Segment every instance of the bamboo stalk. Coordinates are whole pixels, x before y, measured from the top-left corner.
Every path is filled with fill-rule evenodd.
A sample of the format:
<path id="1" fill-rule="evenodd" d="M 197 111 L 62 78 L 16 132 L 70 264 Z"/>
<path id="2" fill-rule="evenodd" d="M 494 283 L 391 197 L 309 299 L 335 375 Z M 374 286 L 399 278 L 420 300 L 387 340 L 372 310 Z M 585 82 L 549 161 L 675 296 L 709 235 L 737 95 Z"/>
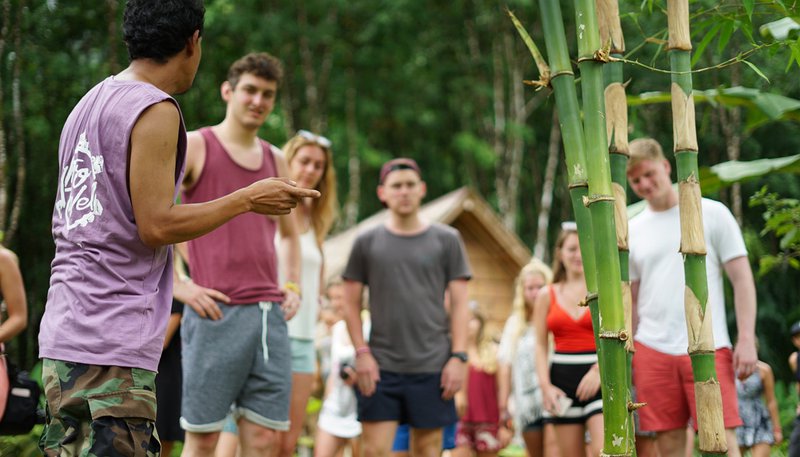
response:
<path id="1" fill-rule="evenodd" d="M 628 428 L 631 452 L 635 456 L 635 432 L 633 416 L 634 403 L 630 393 L 632 389 L 632 361 L 634 352 L 632 318 L 632 301 L 628 266 L 629 262 L 627 200 L 627 179 L 626 172 L 629 153 L 628 144 L 628 115 L 622 62 L 612 60 L 603 66 L 605 89 L 606 129 L 611 167 L 612 184 L 615 202 L 614 212 L 616 228 L 617 247 L 619 258 L 625 328 L 630 336 L 625 342 L 625 349 L 627 354 L 626 375 L 628 390 L 629 419 Z M 597 13 L 601 43 L 613 58 L 622 58 L 626 49 L 619 14 L 619 5 L 617 0 L 596 0 Z"/>
<path id="2" fill-rule="evenodd" d="M 669 54 L 672 73 L 671 93 L 672 97 L 674 149 L 678 169 L 681 240 L 680 252 L 684 255 L 684 267 L 686 283 L 685 296 L 685 307 L 689 344 L 688 350 L 693 368 L 700 450 L 703 456 L 725 454 L 727 449 L 722 410 L 722 399 L 715 367 L 714 346 L 710 308 L 706 307 L 708 292 L 705 262 L 706 253 L 702 218 L 701 195 L 698 178 L 698 148 L 696 132 L 694 102 L 692 94 L 691 49 L 688 0 L 668 0 Z"/>
<path id="3" fill-rule="evenodd" d="M 617 232 L 614 213 L 615 201 L 612 186 L 607 140 L 604 99 L 603 64 L 600 59 L 601 44 L 594 0 L 576 0 L 575 5 L 578 36 L 579 66 L 581 74 L 581 88 L 583 101 L 584 129 L 589 177 L 589 195 L 587 202 L 590 211 L 595 241 L 594 246 L 597 262 L 600 326 L 596 330 L 601 336 L 598 352 L 603 390 L 604 437 L 603 454 L 611 456 L 630 456 L 634 442 L 629 424 L 628 356 L 625 349 L 626 342 L 631 336 L 625 327 L 619 255 L 617 249 Z"/>

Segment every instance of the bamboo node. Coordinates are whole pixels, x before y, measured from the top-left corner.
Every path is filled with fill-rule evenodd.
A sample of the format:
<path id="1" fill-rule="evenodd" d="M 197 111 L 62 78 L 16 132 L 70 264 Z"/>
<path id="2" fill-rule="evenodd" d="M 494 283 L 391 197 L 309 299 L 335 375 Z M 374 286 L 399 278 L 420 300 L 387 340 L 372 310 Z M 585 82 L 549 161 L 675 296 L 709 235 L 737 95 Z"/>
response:
<path id="1" fill-rule="evenodd" d="M 597 194 L 585 197 L 584 198 L 584 205 L 587 206 L 591 205 L 591 204 L 604 201 L 613 202 L 615 201 L 615 197 L 612 195 Z"/>
<path id="2" fill-rule="evenodd" d="M 550 83 L 551 79 L 547 75 L 543 75 L 537 80 L 523 80 L 523 83 L 527 85 L 535 87 L 535 91 L 538 91 L 542 89 L 550 87 Z"/>
<path id="3" fill-rule="evenodd" d="M 562 76 L 574 76 L 574 72 L 571 70 L 559 70 L 561 71 L 557 71 L 550 74 L 550 78 L 549 78 L 551 81 L 557 77 Z"/>
<path id="4" fill-rule="evenodd" d="M 628 333 L 624 330 L 615 331 L 611 330 L 606 331 L 602 331 L 597 334 L 600 339 L 605 339 L 618 340 L 622 342 L 626 341 L 628 338 Z"/>
<path id="5" fill-rule="evenodd" d="M 647 403 L 645 402 L 634 402 L 628 401 L 627 406 L 628 411 L 631 412 L 635 411 L 647 405 Z"/>
<path id="6" fill-rule="evenodd" d="M 583 180 L 579 180 L 575 182 L 568 184 L 568 189 L 571 190 L 579 188 L 588 188 L 588 181 Z"/>
<path id="7" fill-rule="evenodd" d="M 589 305 L 589 304 L 592 300 L 596 300 L 598 298 L 598 294 L 596 293 L 590 293 L 585 296 L 583 300 L 581 300 L 578 304 L 578 306 L 583 307 L 585 307 Z"/>

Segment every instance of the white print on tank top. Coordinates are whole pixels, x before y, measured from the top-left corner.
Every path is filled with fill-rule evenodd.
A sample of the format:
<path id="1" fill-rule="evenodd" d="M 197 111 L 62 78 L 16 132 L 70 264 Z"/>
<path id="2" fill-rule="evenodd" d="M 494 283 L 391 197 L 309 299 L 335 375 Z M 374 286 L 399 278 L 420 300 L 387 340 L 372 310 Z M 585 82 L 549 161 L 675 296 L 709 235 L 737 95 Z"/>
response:
<path id="1" fill-rule="evenodd" d="M 84 227 L 93 222 L 96 216 L 103 215 L 103 206 L 96 196 L 97 184 L 96 176 L 104 172 L 104 161 L 101 155 L 93 156 L 84 132 L 76 146 L 70 164 L 64 167 L 59 185 L 59 195 L 55 207 L 60 217 L 64 219 L 65 223 L 64 227 L 67 232 L 79 226 Z"/>

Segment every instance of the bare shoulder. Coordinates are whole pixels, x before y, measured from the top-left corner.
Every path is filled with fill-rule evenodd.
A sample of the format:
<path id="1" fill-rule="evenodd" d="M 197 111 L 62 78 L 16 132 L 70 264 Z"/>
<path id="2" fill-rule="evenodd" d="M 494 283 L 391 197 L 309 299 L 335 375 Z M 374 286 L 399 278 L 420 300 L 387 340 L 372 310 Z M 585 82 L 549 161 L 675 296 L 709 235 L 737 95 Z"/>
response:
<path id="1" fill-rule="evenodd" d="M 187 132 L 187 153 L 199 149 L 205 149 L 205 142 L 203 138 L 202 133 L 198 130 Z"/>
<path id="2" fill-rule="evenodd" d="M 758 369 L 762 378 L 773 375 L 772 374 L 772 369 L 770 365 L 764 362 L 759 360 L 757 364 Z"/>
<path id="3" fill-rule="evenodd" d="M 4 268 L 10 266 L 17 267 L 19 262 L 18 256 L 12 251 L 4 247 L 0 247 L 0 267 Z"/>
<path id="4" fill-rule="evenodd" d="M 535 299 L 534 306 L 539 307 L 548 307 L 551 300 L 551 288 L 546 286 L 540 290 Z"/>
<path id="5" fill-rule="evenodd" d="M 180 122 L 180 117 L 177 106 L 172 101 L 164 100 L 148 107 L 140 116 L 136 124 L 138 125 L 142 123 L 150 124 L 157 126 L 161 123 L 166 123 L 167 125 L 161 127 L 164 128 L 169 127 Z"/>

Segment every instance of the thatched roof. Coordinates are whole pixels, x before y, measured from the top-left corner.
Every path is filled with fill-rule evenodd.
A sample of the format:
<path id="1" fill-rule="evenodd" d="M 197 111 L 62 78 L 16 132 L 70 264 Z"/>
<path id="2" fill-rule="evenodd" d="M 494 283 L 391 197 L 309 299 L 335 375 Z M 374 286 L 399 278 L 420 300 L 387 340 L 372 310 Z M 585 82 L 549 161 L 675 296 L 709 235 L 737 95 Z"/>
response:
<path id="1" fill-rule="evenodd" d="M 461 216 L 473 216 L 464 219 L 463 224 L 469 224 L 471 231 L 480 233 L 498 255 L 516 263 L 515 270 L 517 271 L 529 261 L 531 256 L 530 251 L 520 239 L 503 225 L 500 219 L 484 199 L 469 187 L 462 187 L 438 198 L 422 206 L 420 210 L 421 217 L 427 221 L 453 225 Z M 341 275 L 347 262 L 353 242 L 358 234 L 385 222 L 389 215 L 388 210 L 382 210 L 353 227 L 327 239 L 323 247 L 326 263 L 326 280 Z"/>

